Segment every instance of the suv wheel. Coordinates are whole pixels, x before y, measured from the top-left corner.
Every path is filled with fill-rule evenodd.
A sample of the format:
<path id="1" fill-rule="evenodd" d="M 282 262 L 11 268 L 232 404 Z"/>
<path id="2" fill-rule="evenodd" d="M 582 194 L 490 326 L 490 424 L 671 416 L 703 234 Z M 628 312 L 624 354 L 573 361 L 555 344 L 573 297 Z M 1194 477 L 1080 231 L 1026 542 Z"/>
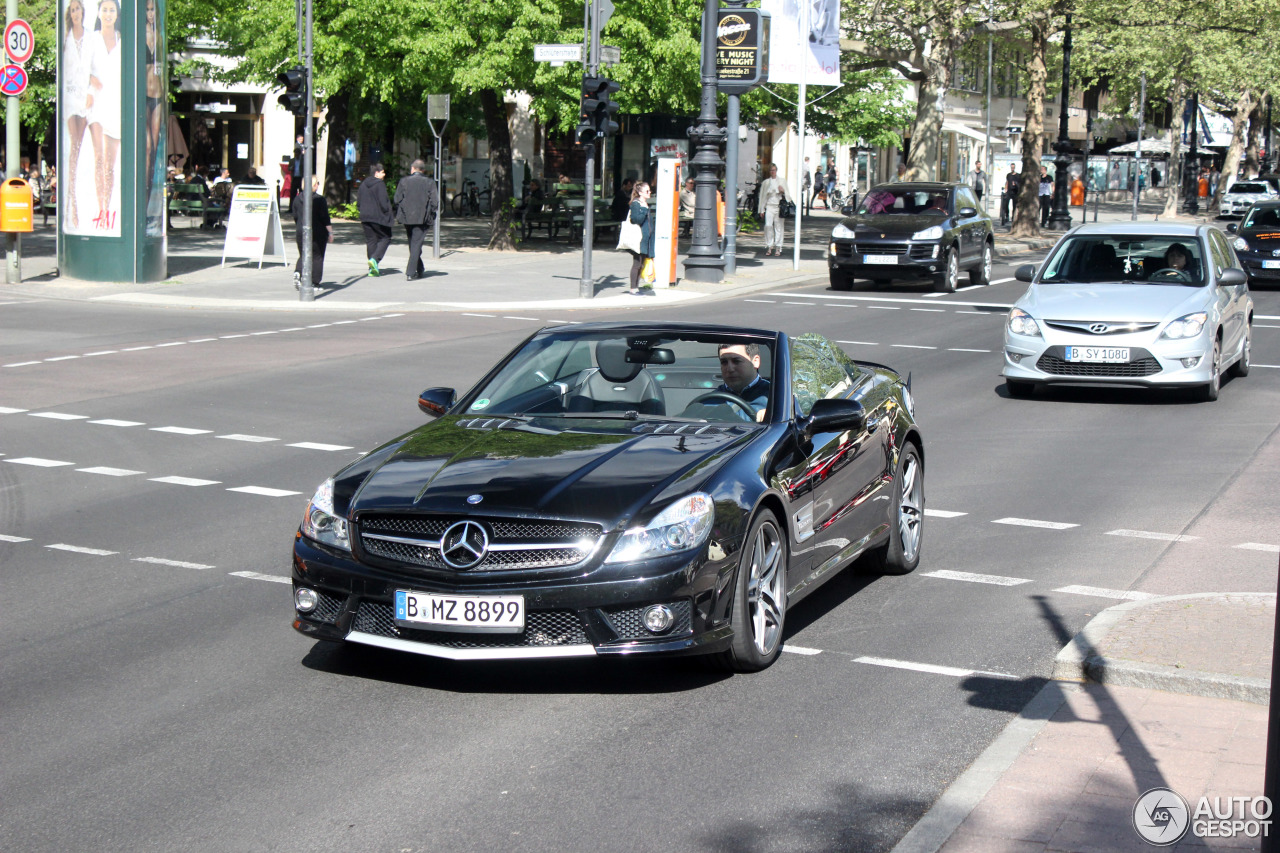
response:
<path id="1" fill-rule="evenodd" d="M 949 293 L 954 293 L 957 288 L 959 272 L 958 256 L 953 248 L 947 248 L 944 258 L 944 270 L 935 280 L 937 289 L 942 292 Z"/>
<path id="2" fill-rule="evenodd" d="M 991 280 L 991 271 L 993 259 L 993 251 L 991 242 L 984 242 L 981 259 L 977 266 L 969 271 L 970 282 L 971 286 L 987 286 Z"/>

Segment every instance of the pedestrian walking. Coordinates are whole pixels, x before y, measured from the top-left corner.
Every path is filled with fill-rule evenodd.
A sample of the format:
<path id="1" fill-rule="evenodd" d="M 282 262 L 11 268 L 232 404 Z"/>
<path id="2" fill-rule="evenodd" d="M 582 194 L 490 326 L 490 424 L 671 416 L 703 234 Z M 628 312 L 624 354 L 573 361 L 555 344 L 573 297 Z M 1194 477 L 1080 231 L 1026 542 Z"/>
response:
<path id="1" fill-rule="evenodd" d="M 816 188 L 813 187 L 812 173 L 810 169 L 810 159 L 806 157 L 804 163 L 802 175 L 802 183 L 801 192 L 802 200 L 806 200 L 806 214 L 812 211 L 812 195 L 816 193 Z"/>
<path id="2" fill-rule="evenodd" d="M 1038 200 L 1040 208 L 1040 227 L 1047 227 L 1049 221 L 1054 184 L 1053 179 L 1049 174 L 1045 166 L 1041 166 L 1041 171 L 1038 194 Z"/>
<path id="3" fill-rule="evenodd" d="M 769 177 L 761 184 L 760 188 L 757 212 L 765 218 L 766 255 L 781 255 L 785 232 L 785 216 L 781 213 L 783 202 L 794 204 L 785 180 L 778 176 L 776 165 L 771 164 L 769 168 Z"/>
<path id="4" fill-rule="evenodd" d="M 293 209 L 294 200 L 301 191 L 302 187 L 304 166 L 304 135 L 298 134 L 289 167 L 290 181 L 290 195 L 289 200 L 291 213 Z"/>
<path id="5" fill-rule="evenodd" d="M 811 213 L 814 203 L 820 198 L 823 202 L 825 208 L 830 209 L 825 189 L 825 177 L 820 166 L 813 171 L 812 186 L 812 193 L 809 199 L 808 208 Z"/>
<path id="6" fill-rule="evenodd" d="M 826 175 L 826 195 L 828 208 L 830 206 L 831 200 L 834 196 L 838 178 L 837 172 L 833 161 L 829 166 Z"/>
<path id="7" fill-rule="evenodd" d="M 1021 183 L 1019 174 L 1016 169 L 1016 164 L 1010 163 L 1009 170 L 1005 177 L 1001 197 L 1000 217 L 1002 226 L 1009 225 L 1013 217 Z"/>
<path id="8" fill-rule="evenodd" d="M 324 258 L 328 243 L 333 242 L 333 233 L 327 201 L 318 191 L 320 184 L 319 177 L 313 177 L 312 182 L 311 202 L 312 218 L 311 227 L 312 261 L 311 282 L 313 287 L 319 287 L 323 279 Z M 291 211 L 296 221 L 295 239 L 299 256 L 295 266 L 294 277 L 295 288 L 300 290 L 302 278 L 303 230 L 301 222 L 302 203 L 294 203 Z"/>
<path id="9" fill-rule="evenodd" d="M 896 170 L 896 175 L 893 181 L 901 182 L 906 180 L 906 176 L 907 168 L 905 163 L 898 163 Z"/>
<path id="10" fill-rule="evenodd" d="M 433 225 L 438 212 L 437 186 L 435 181 L 425 175 L 426 163 L 421 159 L 415 159 L 411 165 L 411 173 L 399 182 L 395 195 L 396 220 L 405 226 L 409 244 L 409 259 L 406 268 L 406 279 L 411 281 L 420 278 L 424 273 L 421 257 L 421 251 L 427 229 Z"/>
<path id="11" fill-rule="evenodd" d="M 980 161 L 975 161 L 974 169 L 970 176 L 970 182 L 980 204 L 984 196 L 986 183 L 986 174 L 982 169 L 982 165 Z"/>
<path id="12" fill-rule="evenodd" d="M 374 163 L 370 168 L 370 174 L 359 186 L 357 197 L 358 212 L 365 236 L 367 261 L 369 268 L 368 276 L 380 276 L 380 264 L 391 241 L 394 222 L 393 212 L 385 183 L 385 166 L 381 163 Z"/>

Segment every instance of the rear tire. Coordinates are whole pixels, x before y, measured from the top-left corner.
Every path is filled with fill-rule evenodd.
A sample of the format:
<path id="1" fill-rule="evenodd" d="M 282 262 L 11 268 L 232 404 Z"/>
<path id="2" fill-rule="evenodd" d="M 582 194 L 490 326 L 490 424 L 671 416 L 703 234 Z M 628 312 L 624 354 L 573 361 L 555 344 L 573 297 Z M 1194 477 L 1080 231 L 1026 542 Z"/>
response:
<path id="1" fill-rule="evenodd" d="M 781 649 L 786 610 L 788 554 L 785 532 L 772 512 L 760 512 L 753 522 L 744 541 L 736 575 L 734 599 L 731 606 L 732 644 L 718 659 L 725 669 L 743 673 L 764 670 L 775 661 Z"/>
<path id="2" fill-rule="evenodd" d="M 1006 388 L 1010 396 L 1016 398 L 1026 398 L 1032 396 L 1034 392 L 1034 383 L 1011 379 L 1005 379 Z"/>
<path id="3" fill-rule="evenodd" d="M 907 444 L 899 458 L 895 473 L 893 494 L 890 505 L 890 539 L 886 546 L 868 555 L 869 568 L 881 574 L 894 575 L 905 575 L 916 569 L 920 561 L 925 504 L 923 463 L 914 444 Z"/>
<path id="4" fill-rule="evenodd" d="M 993 255 L 993 250 L 991 242 L 984 242 L 983 251 L 979 264 L 969 271 L 970 282 L 971 286 L 985 286 L 990 284 Z"/>

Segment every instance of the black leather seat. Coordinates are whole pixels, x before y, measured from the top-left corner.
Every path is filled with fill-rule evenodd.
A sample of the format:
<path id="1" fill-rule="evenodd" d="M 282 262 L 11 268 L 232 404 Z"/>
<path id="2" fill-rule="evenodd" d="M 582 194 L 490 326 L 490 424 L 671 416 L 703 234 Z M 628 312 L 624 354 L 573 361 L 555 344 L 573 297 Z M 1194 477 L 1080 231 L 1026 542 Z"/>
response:
<path id="1" fill-rule="evenodd" d="M 1090 251 L 1083 280 L 1091 282 L 1118 281 L 1124 279 L 1122 264 L 1115 251 L 1114 247 L 1105 243 L 1100 243 L 1093 246 Z"/>
<path id="2" fill-rule="evenodd" d="M 571 412 L 615 412 L 634 411 L 649 415 L 665 415 L 665 402 L 662 390 L 642 364 L 631 364 L 626 361 L 627 344 L 626 340 L 602 340 L 596 346 L 596 360 L 598 367 L 585 370 L 568 401 L 567 410 Z"/>

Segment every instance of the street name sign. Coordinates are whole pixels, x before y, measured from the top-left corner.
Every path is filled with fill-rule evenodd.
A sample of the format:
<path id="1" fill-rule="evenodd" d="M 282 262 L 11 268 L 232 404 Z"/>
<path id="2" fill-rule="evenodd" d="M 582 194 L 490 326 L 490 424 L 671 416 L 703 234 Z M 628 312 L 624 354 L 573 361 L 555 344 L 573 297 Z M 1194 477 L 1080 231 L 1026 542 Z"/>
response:
<path id="1" fill-rule="evenodd" d="M 534 60 L 541 62 L 582 62 L 582 44 L 543 44 L 534 46 Z"/>

